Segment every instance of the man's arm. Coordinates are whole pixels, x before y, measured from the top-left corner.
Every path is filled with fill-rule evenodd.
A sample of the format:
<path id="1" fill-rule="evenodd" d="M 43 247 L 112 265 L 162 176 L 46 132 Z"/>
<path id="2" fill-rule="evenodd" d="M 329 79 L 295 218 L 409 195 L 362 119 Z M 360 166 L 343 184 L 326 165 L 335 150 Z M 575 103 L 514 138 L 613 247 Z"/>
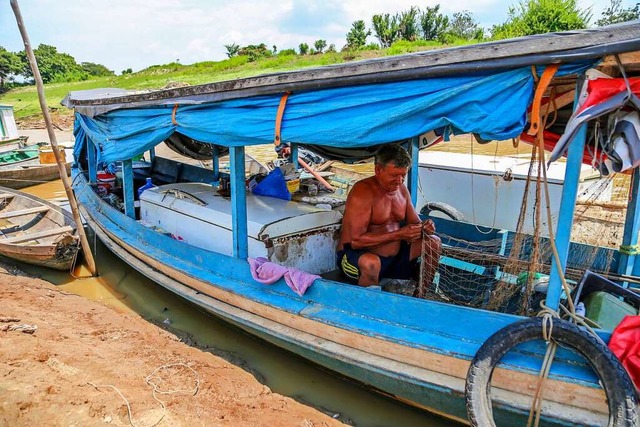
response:
<path id="1" fill-rule="evenodd" d="M 369 227 L 371 219 L 374 201 L 374 193 L 365 182 L 358 182 L 352 189 L 347 199 L 343 221 L 343 227 L 348 227 L 348 239 L 343 243 L 350 243 L 354 249 L 373 248 L 394 241 L 406 240 L 409 241 L 414 240 L 420 236 L 420 226 L 418 217 L 416 216 L 417 224 L 409 225 L 393 231 L 370 231 Z"/>

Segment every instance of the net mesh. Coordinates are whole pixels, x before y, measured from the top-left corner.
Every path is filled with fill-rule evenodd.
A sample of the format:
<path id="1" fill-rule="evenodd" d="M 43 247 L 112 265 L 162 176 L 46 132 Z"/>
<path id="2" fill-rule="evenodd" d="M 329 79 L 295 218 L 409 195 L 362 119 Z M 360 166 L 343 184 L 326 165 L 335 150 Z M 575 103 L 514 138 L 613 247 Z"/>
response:
<path id="1" fill-rule="evenodd" d="M 532 315 L 538 312 L 545 294 L 553 255 L 546 224 L 547 218 L 542 168 L 538 150 L 533 146 L 528 178 L 522 195 L 520 213 L 515 231 L 495 230 L 476 227 L 474 240 L 467 240 L 438 229 L 443 245 L 437 273 L 432 282 L 422 267 L 418 287 L 423 289 L 425 298 L 461 305 L 523 315 Z M 586 196 L 581 198 L 575 210 L 566 273 L 567 280 L 576 283 L 587 268 L 605 275 L 610 272 L 614 251 L 621 243 L 629 179 L 623 176 L 615 176 L 596 180 Z M 429 253 L 423 251 L 421 266 L 429 266 Z"/>

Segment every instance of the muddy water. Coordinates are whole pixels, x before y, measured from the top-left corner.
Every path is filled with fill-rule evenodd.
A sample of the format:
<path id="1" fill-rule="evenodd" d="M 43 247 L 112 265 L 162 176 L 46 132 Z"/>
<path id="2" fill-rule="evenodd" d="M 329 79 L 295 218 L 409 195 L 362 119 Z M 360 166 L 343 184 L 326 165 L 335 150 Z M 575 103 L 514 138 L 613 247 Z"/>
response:
<path id="1" fill-rule="evenodd" d="M 19 265 L 23 270 L 58 285 L 65 290 L 108 305 L 122 312 L 132 311 L 151 321 L 173 330 L 179 334 L 188 333 L 196 345 L 204 346 L 248 370 L 274 391 L 315 407 L 347 423 L 362 426 L 451 426 L 457 424 L 387 399 L 334 376 L 296 356 L 255 338 L 208 315 L 147 279 L 116 257 L 93 236 L 89 235 L 99 272 L 99 278 L 91 278 L 85 266 L 78 265 L 72 274 L 24 265 Z M 61 181 L 30 187 L 27 192 L 47 199 L 64 198 Z"/>

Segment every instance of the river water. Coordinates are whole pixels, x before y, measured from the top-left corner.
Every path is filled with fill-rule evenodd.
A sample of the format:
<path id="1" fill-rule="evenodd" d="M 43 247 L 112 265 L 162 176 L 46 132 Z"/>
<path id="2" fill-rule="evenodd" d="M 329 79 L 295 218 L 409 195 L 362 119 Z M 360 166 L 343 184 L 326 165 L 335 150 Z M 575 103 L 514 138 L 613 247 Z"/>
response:
<path id="1" fill-rule="evenodd" d="M 179 334 L 187 333 L 196 344 L 210 348 L 213 353 L 218 354 L 249 371 L 275 392 L 282 394 L 319 409 L 346 423 L 361 426 L 408 426 L 425 425 L 437 427 L 459 425 L 452 422 L 380 396 L 334 375 L 294 355 L 253 337 L 208 315 L 160 286 L 155 284 L 120 260 L 90 234 L 90 239 L 100 276 L 92 279 L 85 266 L 79 264 L 72 274 L 20 264 L 20 268 L 54 284 L 65 290 L 105 304 L 121 312 L 133 311 L 148 320 L 161 325 Z M 27 188 L 27 192 L 46 199 L 61 199 L 66 197 L 60 180 Z"/>

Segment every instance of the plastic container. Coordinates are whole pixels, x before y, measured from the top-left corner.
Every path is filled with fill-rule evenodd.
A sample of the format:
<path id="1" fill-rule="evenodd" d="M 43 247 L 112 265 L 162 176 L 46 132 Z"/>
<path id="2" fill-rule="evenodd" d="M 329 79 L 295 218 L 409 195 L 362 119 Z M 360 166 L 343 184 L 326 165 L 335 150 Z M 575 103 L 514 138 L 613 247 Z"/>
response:
<path id="1" fill-rule="evenodd" d="M 52 147 L 47 145 L 48 146 L 39 147 L 39 158 L 40 164 L 53 164 L 57 163 L 56 160 Z"/>
<path id="2" fill-rule="evenodd" d="M 152 182 L 152 178 L 148 177 L 146 179 L 146 183 L 137 190 L 138 196 L 139 199 L 140 197 L 140 195 L 147 189 L 155 187 L 155 186 Z"/>
<path id="3" fill-rule="evenodd" d="M 603 291 L 598 291 L 590 294 L 585 298 L 584 303 L 586 310 L 586 314 L 589 319 L 595 322 L 604 329 L 612 331 L 622 320 L 627 315 L 637 315 L 639 311 L 631 305 L 626 303 L 617 297 Z"/>
<path id="4" fill-rule="evenodd" d="M 99 195 L 104 196 L 108 195 L 115 187 L 116 175 L 103 171 L 99 171 L 97 174 L 97 190 Z"/>
<path id="5" fill-rule="evenodd" d="M 293 194 L 294 193 L 298 192 L 300 188 L 300 179 L 298 178 L 296 179 L 287 180 L 286 183 L 288 191 Z"/>

